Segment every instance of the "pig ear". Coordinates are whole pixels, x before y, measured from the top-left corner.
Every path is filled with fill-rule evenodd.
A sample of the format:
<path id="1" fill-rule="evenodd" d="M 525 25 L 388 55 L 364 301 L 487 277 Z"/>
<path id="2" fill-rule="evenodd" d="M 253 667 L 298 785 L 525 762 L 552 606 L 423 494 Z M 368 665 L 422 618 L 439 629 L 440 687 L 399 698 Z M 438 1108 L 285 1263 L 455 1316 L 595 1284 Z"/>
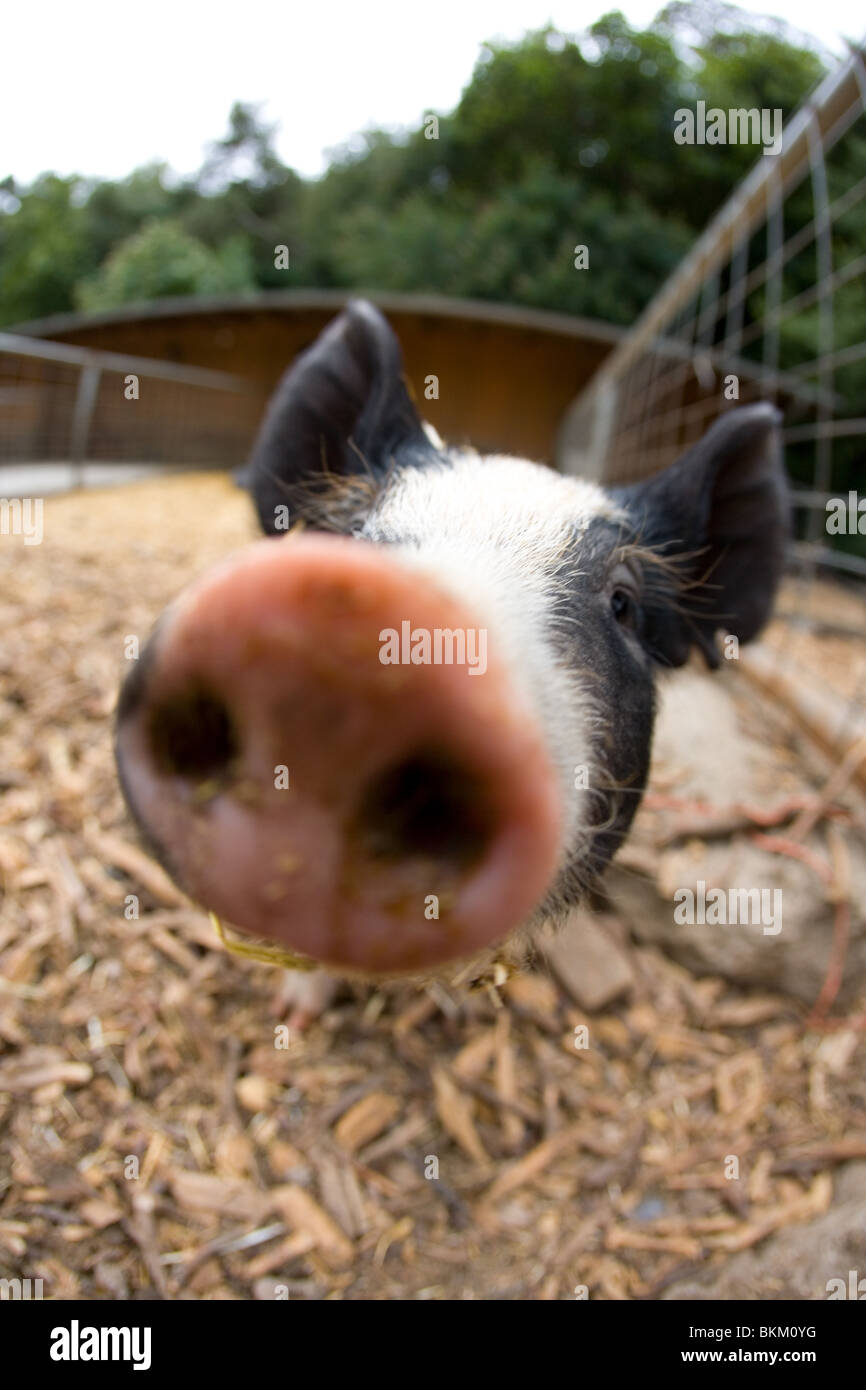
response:
<path id="1" fill-rule="evenodd" d="M 431 449 L 406 387 L 401 351 L 395 335 L 379 311 L 367 301 L 353 300 L 286 372 L 272 398 L 246 470 L 246 480 L 254 498 L 264 531 L 278 534 L 286 529 L 276 509 L 288 505 L 290 525 L 300 519 L 310 525 L 333 530 L 349 529 L 366 491 L 369 500 L 399 450 L 411 443 L 428 455 Z M 346 480 L 354 480 L 357 487 L 346 487 Z"/>
<path id="2" fill-rule="evenodd" d="M 639 541 L 676 560 L 675 570 L 686 585 L 667 602 L 651 596 L 645 616 L 647 644 L 664 664 L 682 666 L 694 644 L 702 649 L 710 667 L 720 665 L 714 635 L 719 628 L 747 643 L 766 623 L 783 569 L 789 528 L 789 502 L 779 434 L 780 414 L 771 404 L 763 403 L 729 412 L 717 419 L 700 441 L 675 463 L 650 480 L 614 493 L 635 520 Z"/>

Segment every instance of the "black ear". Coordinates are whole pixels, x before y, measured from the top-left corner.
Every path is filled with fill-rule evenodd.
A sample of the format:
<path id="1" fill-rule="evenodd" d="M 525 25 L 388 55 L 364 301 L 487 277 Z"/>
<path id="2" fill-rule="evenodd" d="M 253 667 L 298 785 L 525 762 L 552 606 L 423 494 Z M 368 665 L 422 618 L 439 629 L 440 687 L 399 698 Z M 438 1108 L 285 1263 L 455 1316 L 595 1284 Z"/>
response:
<path id="1" fill-rule="evenodd" d="M 631 512 L 640 543 L 657 548 L 662 555 L 676 560 L 676 570 L 685 585 L 672 603 L 649 597 L 645 618 L 647 643 L 663 664 L 682 666 L 694 644 L 702 649 L 710 667 L 720 665 L 714 635 L 720 629 L 748 642 L 766 623 L 783 569 L 790 522 L 788 491 L 779 435 L 780 414 L 771 404 L 763 403 L 728 412 L 717 419 L 700 441 L 675 463 L 646 482 L 614 491 L 615 498 Z"/>
<path id="2" fill-rule="evenodd" d="M 427 454 L 432 450 L 407 390 L 401 352 L 396 337 L 381 313 L 366 300 L 351 301 L 342 313 L 288 369 L 272 397 L 245 472 L 263 529 L 270 534 L 285 531 L 285 525 L 276 523 L 277 508 L 288 506 L 291 524 L 300 519 L 310 526 L 339 531 L 350 529 L 366 490 L 368 500 L 389 468 L 397 451 L 410 444 Z"/>

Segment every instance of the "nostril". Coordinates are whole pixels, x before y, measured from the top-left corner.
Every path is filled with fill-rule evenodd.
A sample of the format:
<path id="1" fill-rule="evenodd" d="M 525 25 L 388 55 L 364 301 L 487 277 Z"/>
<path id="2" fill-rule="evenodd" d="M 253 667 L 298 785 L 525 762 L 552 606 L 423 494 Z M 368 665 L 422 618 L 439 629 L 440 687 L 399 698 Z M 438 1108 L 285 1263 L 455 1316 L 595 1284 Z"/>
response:
<path id="1" fill-rule="evenodd" d="M 158 769 L 165 774 L 191 778 L 215 776 L 225 771 L 240 751 L 240 745 L 236 729 L 225 702 L 205 687 L 195 686 L 157 702 L 148 715 L 147 737 L 152 756 Z"/>
<path id="2" fill-rule="evenodd" d="M 375 778 L 368 786 L 357 811 L 353 832 L 368 857 L 395 861 L 413 858 L 432 858 L 468 867 L 480 860 L 488 848 L 497 822 L 485 781 L 438 751 L 424 751 L 402 762 Z"/>

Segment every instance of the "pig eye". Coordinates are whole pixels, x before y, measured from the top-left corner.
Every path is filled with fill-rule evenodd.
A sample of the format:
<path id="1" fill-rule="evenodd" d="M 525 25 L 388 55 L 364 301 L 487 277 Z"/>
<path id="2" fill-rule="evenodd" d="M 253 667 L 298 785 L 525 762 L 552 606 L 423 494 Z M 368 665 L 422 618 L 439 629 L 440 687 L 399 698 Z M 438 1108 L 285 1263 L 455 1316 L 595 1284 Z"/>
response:
<path id="1" fill-rule="evenodd" d="M 627 564 L 618 564 L 610 577 L 610 611 L 620 627 L 628 628 L 628 631 L 637 632 L 641 615 L 641 603 L 638 598 L 639 590 L 639 582 L 637 577 Z"/>
<path id="2" fill-rule="evenodd" d="M 632 594 L 627 590 L 621 587 L 616 587 L 611 594 L 611 608 L 616 621 L 622 625 L 633 627 L 635 622 L 636 606 Z"/>
<path id="3" fill-rule="evenodd" d="M 611 577 L 611 586 L 609 590 L 609 599 L 612 613 L 616 622 L 621 626 L 635 632 L 639 624 L 640 612 L 637 585 L 637 581 L 630 568 L 623 564 L 618 564 Z"/>

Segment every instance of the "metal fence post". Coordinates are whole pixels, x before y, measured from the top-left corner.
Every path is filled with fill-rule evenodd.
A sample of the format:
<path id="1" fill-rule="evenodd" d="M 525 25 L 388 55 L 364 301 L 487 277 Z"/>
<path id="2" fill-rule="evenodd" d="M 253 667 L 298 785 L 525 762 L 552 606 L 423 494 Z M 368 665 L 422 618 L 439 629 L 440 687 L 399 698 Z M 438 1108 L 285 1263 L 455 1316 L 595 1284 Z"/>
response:
<path id="1" fill-rule="evenodd" d="M 89 436 L 101 378 L 101 367 L 90 362 L 83 366 L 80 372 L 70 432 L 70 459 L 75 471 L 75 484 L 80 487 L 83 482 L 83 467 L 86 455 Z"/>

